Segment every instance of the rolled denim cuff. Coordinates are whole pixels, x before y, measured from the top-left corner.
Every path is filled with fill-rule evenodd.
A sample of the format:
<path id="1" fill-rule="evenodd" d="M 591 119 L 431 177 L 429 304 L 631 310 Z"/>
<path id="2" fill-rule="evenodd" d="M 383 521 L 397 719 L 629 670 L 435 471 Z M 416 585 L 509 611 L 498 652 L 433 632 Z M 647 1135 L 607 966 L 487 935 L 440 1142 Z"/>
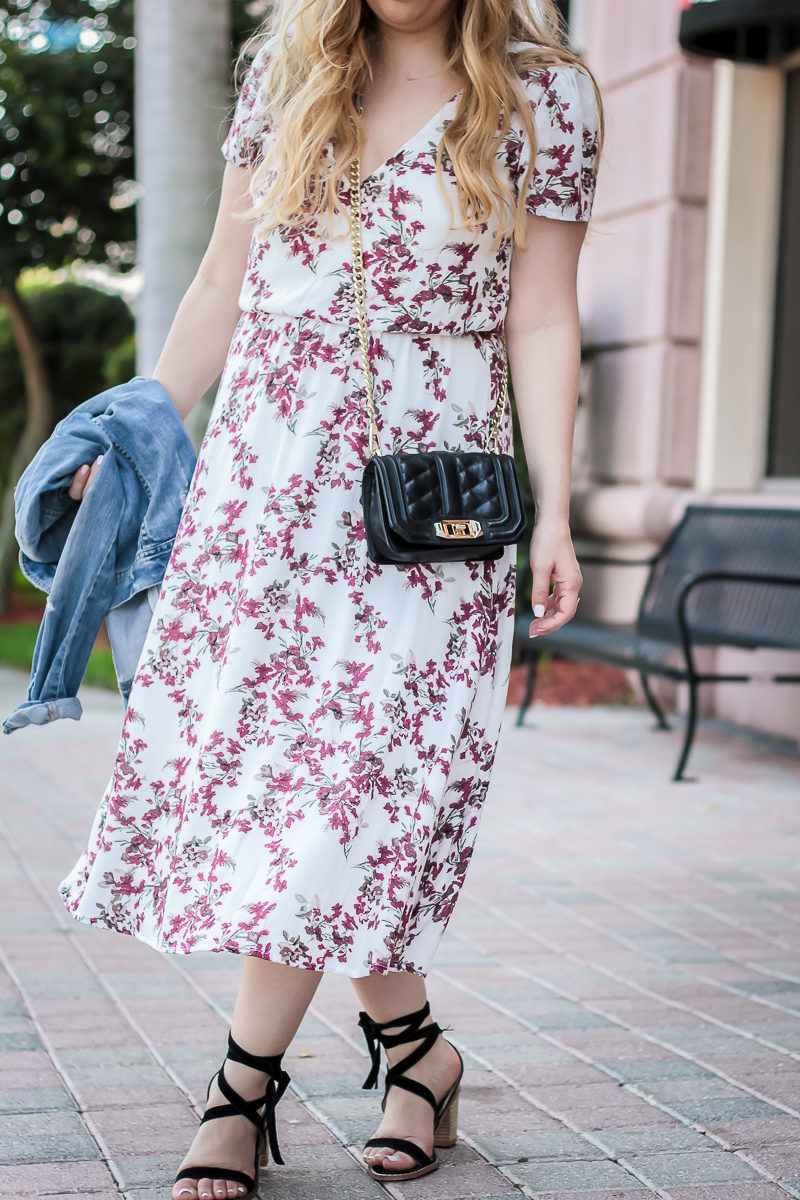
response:
<path id="1" fill-rule="evenodd" d="M 27 701 L 17 707 L 4 721 L 3 731 L 7 734 L 28 725 L 44 725 L 58 719 L 67 718 L 79 720 L 82 714 L 82 706 L 77 697 L 67 697 L 46 701 Z"/>

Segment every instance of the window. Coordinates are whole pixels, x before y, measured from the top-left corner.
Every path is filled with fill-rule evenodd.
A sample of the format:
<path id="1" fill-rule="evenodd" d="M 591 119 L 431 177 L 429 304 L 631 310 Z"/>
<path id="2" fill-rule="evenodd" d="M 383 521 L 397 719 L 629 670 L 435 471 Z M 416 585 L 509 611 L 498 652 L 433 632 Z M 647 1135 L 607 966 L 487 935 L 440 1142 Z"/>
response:
<path id="1" fill-rule="evenodd" d="M 785 134 L 781 221 L 780 219 L 773 369 L 766 475 L 774 477 L 800 477 L 800 314 L 800 68 L 787 72 Z"/>

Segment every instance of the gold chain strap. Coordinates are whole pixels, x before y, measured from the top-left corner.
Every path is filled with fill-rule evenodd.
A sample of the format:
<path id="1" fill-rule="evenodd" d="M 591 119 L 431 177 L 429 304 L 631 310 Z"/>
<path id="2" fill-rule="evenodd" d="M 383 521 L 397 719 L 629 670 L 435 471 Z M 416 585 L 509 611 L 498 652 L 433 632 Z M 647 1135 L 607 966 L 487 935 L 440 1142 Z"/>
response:
<path id="1" fill-rule="evenodd" d="M 368 417 L 370 425 L 369 434 L 369 455 L 382 454 L 375 405 L 372 374 L 369 357 L 369 338 L 367 321 L 365 275 L 363 257 L 362 230 L 360 161 L 356 156 L 351 165 L 351 233 L 353 276 L 353 283 L 357 312 L 358 330 L 366 387 Z"/>
<path id="2" fill-rule="evenodd" d="M 356 304 L 358 332 L 365 380 L 369 426 L 369 455 L 382 454 L 374 396 L 372 372 L 369 357 L 369 339 L 366 304 L 366 292 L 362 235 L 360 160 L 357 155 L 351 164 L 350 175 L 351 230 L 353 285 Z M 506 342 L 503 338 L 503 374 L 500 398 L 494 409 L 485 448 L 487 452 L 499 453 L 499 435 L 508 402 L 508 382 L 509 374 Z"/>

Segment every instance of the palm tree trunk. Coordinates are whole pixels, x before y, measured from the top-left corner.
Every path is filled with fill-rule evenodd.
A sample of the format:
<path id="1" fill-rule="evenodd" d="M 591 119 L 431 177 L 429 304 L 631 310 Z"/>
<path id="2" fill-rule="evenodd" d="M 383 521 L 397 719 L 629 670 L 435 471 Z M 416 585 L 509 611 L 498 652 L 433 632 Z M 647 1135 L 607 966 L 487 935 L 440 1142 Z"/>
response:
<path id="1" fill-rule="evenodd" d="M 182 296 L 194 276 L 211 234 L 224 164 L 220 151 L 230 100 L 230 5 L 216 0 L 136 0 L 136 101 L 135 120 L 139 181 L 143 189 L 138 207 L 138 247 L 145 282 L 137 316 L 137 372 L 151 375 Z M 212 395 L 208 395 L 191 414 L 186 426 L 197 445 L 207 422 Z"/>
<path id="2" fill-rule="evenodd" d="M 14 490 L 22 473 L 51 431 L 53 422 L 53 396 L 40 343 L 32 323 L 29 310 L 13 282 L 0 286 L 0 303 L 7 311 L 23 370 L 26 401 L 26 424 L 15 450 L 0 516 L 0 613 L 8 609 L 11 582 L 17 559 L 17 547 L 15 536 Z"/>

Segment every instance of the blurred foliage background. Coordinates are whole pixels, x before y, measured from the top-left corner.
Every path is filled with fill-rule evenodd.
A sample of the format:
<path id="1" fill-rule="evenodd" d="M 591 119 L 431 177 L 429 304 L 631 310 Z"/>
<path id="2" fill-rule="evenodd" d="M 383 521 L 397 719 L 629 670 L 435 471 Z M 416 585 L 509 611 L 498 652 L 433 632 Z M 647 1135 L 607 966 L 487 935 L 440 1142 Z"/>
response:
<path id="1" fill-rule="evenodd" d="M 25 466 L 62 416 L 91 395 L 135 374 L 134 317 L 115 287 L 136 265 L 136 173 L 134 123 L 135 0 L 9 0 L 0 6 L 0 518 L 0 612 L 6 610 L 18 552 L 13 536 L 13 488 Z M 265 6 L 255 0 L 231 0 L 231 64 L 244 40 L 259 24 Z M 79 268 L 94 263 L 106 269 L 102 284 L 90 287 Z"/>

